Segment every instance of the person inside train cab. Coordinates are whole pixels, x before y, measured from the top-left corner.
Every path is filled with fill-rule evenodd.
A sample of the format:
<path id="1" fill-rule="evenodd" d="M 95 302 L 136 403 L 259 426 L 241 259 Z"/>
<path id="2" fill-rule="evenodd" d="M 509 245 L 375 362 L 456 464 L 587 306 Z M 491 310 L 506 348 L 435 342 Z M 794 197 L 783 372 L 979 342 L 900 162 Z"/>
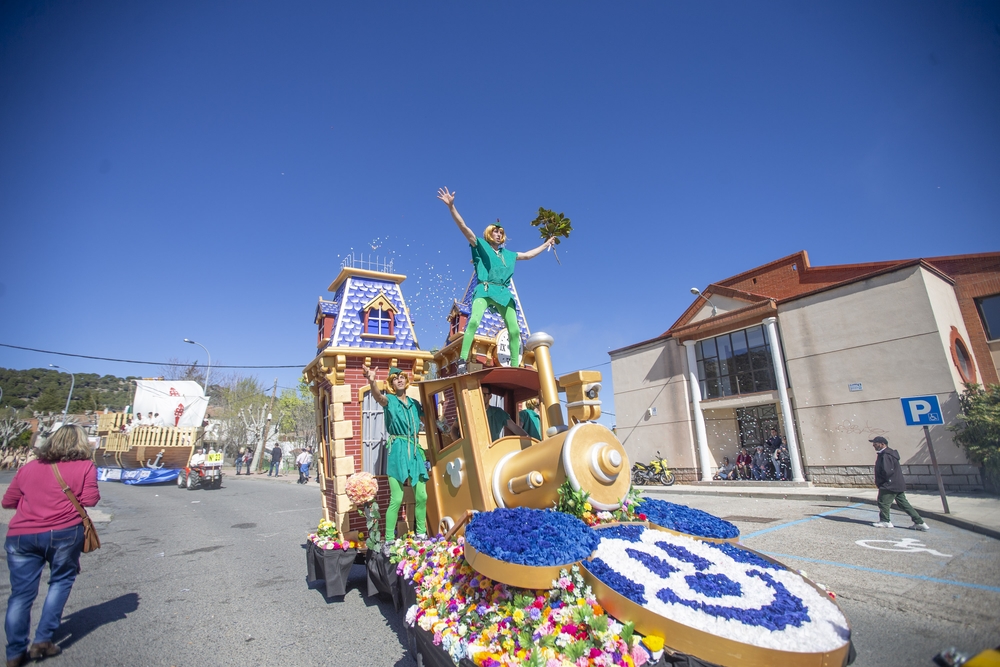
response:
<path id="1" fill-rule="evenodd" d="M 493 394 L 492 390 L 488 385 L 483 385 L 481 389 L 483 394 L 491 436 L 491 440 L 494 441 L 502 437 L 505 427 L 508 435 L 516 435 L 524 437 L 529 437 L 528 433 L 514 422 L 505 410 L 490 404 Z"/>
<path id="2" fill-rule="evenodd" d="M 541 440 L 541 428 L 539 415 L 538 411 L 539 403 L 538 399 L 530 399 L 524 403 L 524 408 L 518 413 L 518 420 L 521 426 L 530 437 L 536 440 Z"/>

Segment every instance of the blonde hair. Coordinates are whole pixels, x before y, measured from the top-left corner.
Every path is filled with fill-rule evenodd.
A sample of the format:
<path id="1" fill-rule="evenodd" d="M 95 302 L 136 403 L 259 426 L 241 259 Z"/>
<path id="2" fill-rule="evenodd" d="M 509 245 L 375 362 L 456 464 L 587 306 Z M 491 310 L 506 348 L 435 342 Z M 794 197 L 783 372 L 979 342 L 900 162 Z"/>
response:
<path id="1" fill-rule="evenodd" d="M 495 228 L 499 228 L 501 232 L 502 236 L 502 240 L 500 242 L 501 245 L 505 243 L 507 239 L 505 230 L 501 225 L 497 224 L 489 224 L 485 229 L 483 233 L 483 238 L 487 240 L 488 242 L 492 240 L 492 233 Z"/>
<path id="2" fill-rule="evenodd" d="M 536 397 L 525 401 L 525 408 L 531 410 L 536 410 L 539 406 L 539 401 Z"/>
<path id="3" fill-rule="evenodd" d="M 91 459 L 93 451 L 90 446 L 86 432 L 80 425 L 62 425 L 39 449 L 38 454 L 39 459 L 52 462 L 78 460 L 87 460 Z"/>

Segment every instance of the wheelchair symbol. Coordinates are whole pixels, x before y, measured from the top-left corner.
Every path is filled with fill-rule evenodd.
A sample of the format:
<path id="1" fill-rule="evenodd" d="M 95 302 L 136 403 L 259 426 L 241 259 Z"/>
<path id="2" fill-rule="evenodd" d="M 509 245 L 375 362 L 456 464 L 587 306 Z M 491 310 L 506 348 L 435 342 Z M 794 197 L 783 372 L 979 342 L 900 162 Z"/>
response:
<path id="1" fill-rule="evenodd" d="M 934 556 L 943 557 L 952 557 L 951 555 L 942 553 L 927 547 L 920 540 L 913 538 L 904 538 L 900 540 L 878 540 L 874 539 L 860 540 L 854 542 L 860 546 L 871 549 L 895 552 L 910 553 L 926 552 Z M 875 543 L 892 545 L 890 546 L 874 546 Z"/>

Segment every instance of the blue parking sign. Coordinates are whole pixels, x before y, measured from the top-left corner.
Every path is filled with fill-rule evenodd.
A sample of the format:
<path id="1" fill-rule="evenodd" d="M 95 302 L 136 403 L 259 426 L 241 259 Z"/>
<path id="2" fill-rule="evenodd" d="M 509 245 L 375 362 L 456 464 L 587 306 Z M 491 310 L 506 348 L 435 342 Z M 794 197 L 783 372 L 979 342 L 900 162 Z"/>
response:
<path id="1" fill-rule="evenodd" d="M 901 399 L 905 420 L 907 425 L 934 425 L 943 424 L 943 419 L 937 396 L 931 395 L 927 396 L 906 397 Z"/>

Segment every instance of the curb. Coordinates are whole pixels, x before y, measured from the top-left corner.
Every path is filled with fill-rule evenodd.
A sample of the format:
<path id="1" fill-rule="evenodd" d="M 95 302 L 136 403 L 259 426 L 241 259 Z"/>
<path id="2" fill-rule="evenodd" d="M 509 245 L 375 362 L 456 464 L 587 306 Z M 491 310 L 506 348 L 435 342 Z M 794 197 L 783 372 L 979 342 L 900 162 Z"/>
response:
<path id="1" fill-rule="evenodd" d="M 709 491 L 697 490 L 691 487 L 675 487 L 676 491 L 666 491 L 664 487 L 645 487 L 640 486 L 635 487 L 645 495 L 654 495 L 658 494 L 668 496 L 686 492 L 690 495 L 721 496 L 747 498 L 811 501 L 819 500 L 824 501 L 841 501 L 851 503 L 863 503 L 877 506 L 877 500 L 858 496 L 832 494 L 820 494 L 786 493 L 775 491 L 727 491 L 720 489 L 713 489 Z M 1000 540 L 1000 530 L 938 511 L 919 509 L 920 514 L 959 528 Z"/>

